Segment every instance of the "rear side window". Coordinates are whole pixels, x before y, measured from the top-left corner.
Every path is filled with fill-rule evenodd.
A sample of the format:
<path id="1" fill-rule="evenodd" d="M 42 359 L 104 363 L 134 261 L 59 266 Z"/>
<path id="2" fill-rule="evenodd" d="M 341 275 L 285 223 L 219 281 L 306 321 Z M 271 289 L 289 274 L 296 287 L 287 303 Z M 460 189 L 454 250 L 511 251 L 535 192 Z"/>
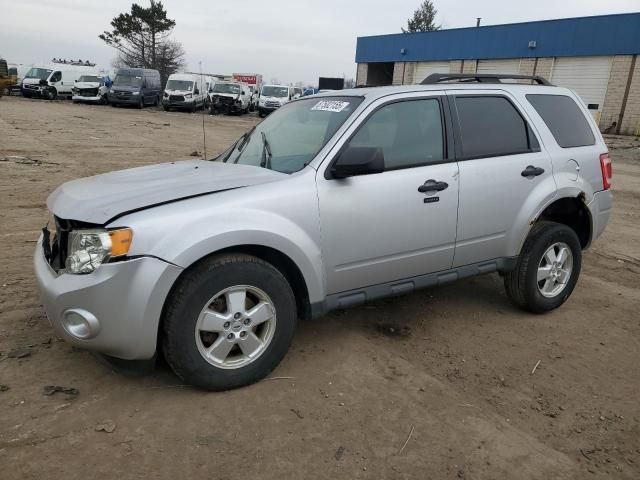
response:
<path id="1" fill-rule="evenodd" d="M 530 94 L 525 96 L 531 104 L 542 118 L 554 137 L 560 147 L 565 148 L 594 145 L 595 139 L 589 124 L 581 110 L 573 99 L 564 95 L 554 95 Z"/>
<path id="2" fill-rule="evenodd" d="M 468 159 L 519 154 L 539 150 L 539 144 L 524 119 L 509 100 L 503 97 L 495 96 L 460 96 L 455 99 L 460 129 L 463 158 Z"/>

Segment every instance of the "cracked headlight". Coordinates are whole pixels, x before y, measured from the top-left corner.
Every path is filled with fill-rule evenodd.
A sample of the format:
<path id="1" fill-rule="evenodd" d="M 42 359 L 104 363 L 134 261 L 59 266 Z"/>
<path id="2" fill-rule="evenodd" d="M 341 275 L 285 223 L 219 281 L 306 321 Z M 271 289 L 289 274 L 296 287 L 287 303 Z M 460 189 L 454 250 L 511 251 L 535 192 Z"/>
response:
<path id="1" fill-rule="evenodd" d="M 85 274 L 93 272 L 97 267 L 106 262 L 111 258 L 119 257 L 127 254 L 131 243 L 133 234 L 131 229 L 126 228 L 117 230 L 94 229 L 88 230 L 76 230 L 70 232 L 68 242 L 68 253 L 65 265 L 67 273 L 74 274 Z"/>

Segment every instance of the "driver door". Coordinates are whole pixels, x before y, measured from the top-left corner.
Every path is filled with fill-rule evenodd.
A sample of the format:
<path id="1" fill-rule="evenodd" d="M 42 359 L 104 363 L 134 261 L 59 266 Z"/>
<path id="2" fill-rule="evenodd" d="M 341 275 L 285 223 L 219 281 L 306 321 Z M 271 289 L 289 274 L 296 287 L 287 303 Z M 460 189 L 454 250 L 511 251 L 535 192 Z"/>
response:
<path id="1" fill-rule="evenodd" d="M 347 140 L 334 148 L 332 161 L 324 163 L 317 176 L 323 257 L 326 271 L 327 293 L 332 294 L 401 280 L 451 268 L 455 249 L 458 199 L 458 165 L 452 158 L 453 153 L 447 127 L 446 102 L 442 92 L 401 94 L 390 100 L 388 96 L 370 105 L 363 115 L 365 119 L 350 129 L 345 136 Z M 331 178 L 331 164 L 347 146 L 382 148 L 386 168 L 384 172 L 339 179 Z M 424 186 L 430 179 L 447 185 L 442 190 L 423 192 Z"/>

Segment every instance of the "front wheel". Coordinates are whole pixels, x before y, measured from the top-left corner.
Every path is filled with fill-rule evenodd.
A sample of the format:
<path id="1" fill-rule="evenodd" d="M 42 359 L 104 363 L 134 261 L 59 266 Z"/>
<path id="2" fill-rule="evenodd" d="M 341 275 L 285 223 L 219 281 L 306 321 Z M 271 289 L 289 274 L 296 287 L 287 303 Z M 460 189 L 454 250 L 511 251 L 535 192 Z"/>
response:
<path id="1" fill-rule="evenodd" d="M 204 260 L 181 278 L 168 300 L 164 316 L 163 342 L 165 357 L 174 371 L 183 381 L 203 389 L 214 391 L 228 390 L 253 383 L 265 377 L 278 365 L 288 350 L 294 333 L 297 320 L 296 302 L 290 286 L 282 274 L 270 264 L 252 256 L 239 254 L 216 256 Z"/>
<path id="2" fill-rule="evenodd" d="M 582 252 L 579 240 L 574 230 L 565 225 L 553 222 L 541 221 L 534 225 L 525 243 L 515 269 L 505 275 L 504 282 L 506 291 L 510 299 L 518 306 L 534 313 L 543 313 L 559 307 L 568 299 L 575 287 L 580 273 Z"/>

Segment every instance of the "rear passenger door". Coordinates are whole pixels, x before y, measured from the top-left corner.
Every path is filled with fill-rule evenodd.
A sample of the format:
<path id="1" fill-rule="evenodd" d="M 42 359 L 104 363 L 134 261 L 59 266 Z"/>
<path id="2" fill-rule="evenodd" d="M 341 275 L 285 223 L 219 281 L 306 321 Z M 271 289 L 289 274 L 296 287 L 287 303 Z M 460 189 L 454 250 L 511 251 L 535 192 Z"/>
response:
<path id="1" fill-rule="evenodd" d="M 517 255 L 520 247 L 520 239 L 524 237 L 529 226 L 529 220 L 545 197 L 555 195 L 555 184 L 549 155 L 541 149 L 538 139 L 525 112 L 512 96 L 503 90 L 473 91 L 448 91 L 456 133 L 456 152 L 459 163 L 460 180 L 459 209 L 454 267 Z"/>

